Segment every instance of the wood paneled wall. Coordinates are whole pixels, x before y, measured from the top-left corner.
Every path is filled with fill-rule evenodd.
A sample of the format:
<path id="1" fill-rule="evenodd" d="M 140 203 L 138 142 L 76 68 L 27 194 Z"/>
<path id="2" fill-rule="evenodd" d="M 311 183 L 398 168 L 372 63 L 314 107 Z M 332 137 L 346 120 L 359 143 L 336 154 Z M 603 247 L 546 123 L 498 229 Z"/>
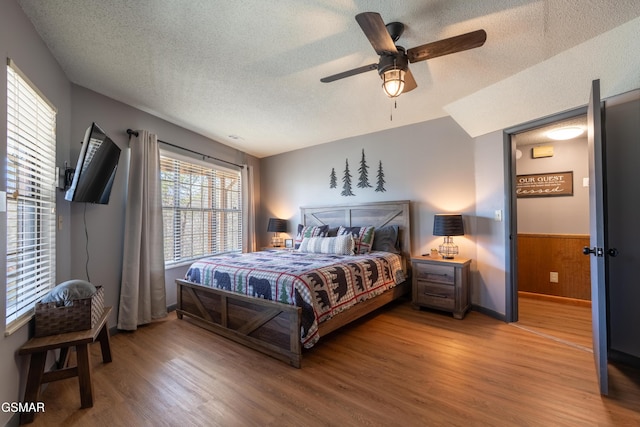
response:
<path id="1" fill-rule="evenodd" d="M 522 234 L 518 233 L 518 290 L 528 292 L 558 296 L 586 300 L 590 300 L 590 258 L 582 254 L 582 248 L 589 245 L 589 235 L 535 234 Z M 550 283 L 550 272 L 558 272 L 558 283 Z"/>

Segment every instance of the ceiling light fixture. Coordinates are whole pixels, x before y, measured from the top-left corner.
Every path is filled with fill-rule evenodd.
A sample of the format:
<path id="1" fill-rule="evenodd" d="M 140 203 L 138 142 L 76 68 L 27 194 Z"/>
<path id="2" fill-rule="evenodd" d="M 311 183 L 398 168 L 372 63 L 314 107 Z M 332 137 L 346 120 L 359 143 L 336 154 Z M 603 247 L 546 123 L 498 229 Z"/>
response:
<path id="1" fill-rule="evenodd" d="M 382 76 L 383 82 L 382 86 L 385 93 L 388 97 L 393 98 L 397 97 L 403 93 L 405 82 L 405 70 L 399 68 L 395 68 L 384 71 Z"/>
<path id="2" fill-rule="evenodd" d="M 584 128 L 577 126 L 569 126 L 565 127 L 556 129 L 550 131 L 546 134 L 550 139 L 557 140 L 567 140 L 572 139 L 584 133 Z"/>

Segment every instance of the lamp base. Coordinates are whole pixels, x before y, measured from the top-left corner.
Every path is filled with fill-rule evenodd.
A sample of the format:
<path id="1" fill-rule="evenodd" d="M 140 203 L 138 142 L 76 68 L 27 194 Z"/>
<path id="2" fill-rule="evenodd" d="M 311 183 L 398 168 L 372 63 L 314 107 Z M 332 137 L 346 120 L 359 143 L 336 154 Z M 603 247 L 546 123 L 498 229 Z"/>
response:
<path id="1" fill-rule="evenodd" d="M 280 237 L 276 236 L 274 236 L 271 240 L 271 246 L 274 247 L 281 247 L 282 245 L 282 240 Z"/>
<path id="2" fill-rule="evenodd" d="M 454 244 L 451 236 L 445 236 L 443 243 L 439 247 L 439 253 L 443 259 L 454 259 L 454 255 L 456 255 L 459 253 L 458 246 Z"/>

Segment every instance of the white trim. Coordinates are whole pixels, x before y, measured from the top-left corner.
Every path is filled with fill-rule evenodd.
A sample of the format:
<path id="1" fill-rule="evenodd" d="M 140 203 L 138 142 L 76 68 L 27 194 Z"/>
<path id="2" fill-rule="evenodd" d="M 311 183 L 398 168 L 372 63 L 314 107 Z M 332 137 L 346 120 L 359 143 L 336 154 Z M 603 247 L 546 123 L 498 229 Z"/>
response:
<path id="1" fill-rule="evenodd" d="M 56 114 L 58 111 L 54 104 L 42 93 L 39 89 L 20 69 L 11 58 L 7 58 L 7 65 L 13 69 L 31 88 L 31 89 L 41 97 Z"/>

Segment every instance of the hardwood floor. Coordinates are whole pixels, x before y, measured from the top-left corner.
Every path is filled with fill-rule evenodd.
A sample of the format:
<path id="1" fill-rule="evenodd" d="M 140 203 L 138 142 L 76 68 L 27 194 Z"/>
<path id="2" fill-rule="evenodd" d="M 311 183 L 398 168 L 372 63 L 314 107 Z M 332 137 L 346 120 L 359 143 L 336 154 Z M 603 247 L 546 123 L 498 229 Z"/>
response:
<path id="1" fill-rule="evenodd" d="M 565 343 L 574 345 L 587 351 L 592 351 L 591 310 L 591 306 L 556 302 L 547 300 L 528 297 L 520 293 L 518 298 L 519 304 L 519 320 L 516 325 L 532 332 L 538 333 L 551 339 L 555 339 Z"/>
<path id="2" fill-rule="evenodd" d="M 142 328 L 134 333 L 119 333 L 111 338 L 113 362 L 106 365 L 100 363 L 99 346 L 92 347 L 95 406 L 88 409 L 80 409 L 77 381 L 70 379 L 50 384 L 42 395 L 47 411 L 36 416 L 35 426 L 114 426 L 270 425 L 285 426 L 357 425 L 540 426 L 640 425 L 640 372 L 611 368 L 611 397 L 602 398 L 598 393 L 592 353 L 471 311 L 463 320 L 455 320 L 449 314 L 413 309 L 407 300 L 382 309 L 364 319 L 323 338 L 318 345 L 303 355 L 302 369 L 298 369 L 212 334 L 172 315 L 167 319 Z"/>

